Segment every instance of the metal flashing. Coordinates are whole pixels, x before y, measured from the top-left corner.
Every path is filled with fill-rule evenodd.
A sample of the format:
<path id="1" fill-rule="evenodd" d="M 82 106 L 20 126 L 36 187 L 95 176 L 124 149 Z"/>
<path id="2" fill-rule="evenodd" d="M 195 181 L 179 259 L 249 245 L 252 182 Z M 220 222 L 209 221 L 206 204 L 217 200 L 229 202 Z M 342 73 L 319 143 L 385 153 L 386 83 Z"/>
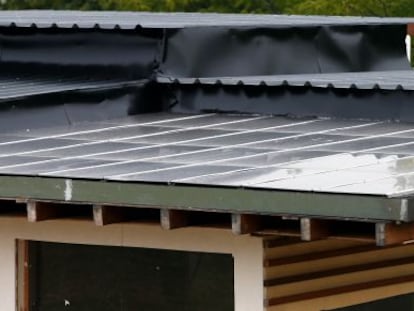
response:
<path id="1" fill-rule="evenodd" d="M 174 77 L 161 76 L 157 77 L 157 82 L 164 84 L 188 85 L 223 86 L 255 86 L 278 87 L 303 87 L 318 88 L 341 89 L 380 90 L 385 90 L 389 91 L 398 90 L 414 91 L 414 70 L 397 70 L 395 71 L 350 72 L 330 73 L 308 74 L 274 75 L 268 76 L 222 77 L 208 77 L 196 78 Z"/>
<path id="2" fill-rule="evenodd" d="M 401 199 L 390 199 L 384 197 L 292 192 L 286 191 L 267 191 L 252 189 L 166 185 L 126 182 L 107 182 L 70 179 L 72 187 L 71 200 L 65 202 L 78 203 L 149 207 L 162 207 L 192 211 L 248 213 L 254 214 L 291 216 L 296 215 L 300 216 L 311 215 L 324 218 L 353 219 L 367 220 L 413 221 L 414 217 L 401 219 Z M 65 201 L 68 197 L 65 192 L 68 179 L 54 178 L 12 176 L 0 176 L 0 194 L 2 198 Z"/>
<path id="3" fill-rule="evenodd" d="M 16 100 L 33 96 L 62 93 L 89 91 L 113 90 L 118 89 L 140 87 L 148 81 L 142 79 L 138 80 L 125 78 L 99 76 L 62 74 L 56 75 L 38 74 L 30 75 L 19 75 L 7 74 L 0 77 L 0 101 L 7 101 Z"/>
<path id="4" fill-rule="evenodd" d="M 321 16 L 303 16 L 236 14 L 194 13 L 160 13 L 138 12 L 103 12 L 91 11 L 87 12 L 71 11 L 33 10 L 20 11 L 0 11 L 0 26 L 5 27 L 37 28 L 41 29 L 48 28 L 60 28 L 89 29 L 130 30 L 138 28 L 174 28 L 197 27 L 238 26 L 266 26 L 283 27 L 300 26 L 305 27 L 309 26 L 332 25 L 366 25 L 405 24 L 414 22 L 414 18 L 388 18 L 366 17 L 343 17 Z"/>

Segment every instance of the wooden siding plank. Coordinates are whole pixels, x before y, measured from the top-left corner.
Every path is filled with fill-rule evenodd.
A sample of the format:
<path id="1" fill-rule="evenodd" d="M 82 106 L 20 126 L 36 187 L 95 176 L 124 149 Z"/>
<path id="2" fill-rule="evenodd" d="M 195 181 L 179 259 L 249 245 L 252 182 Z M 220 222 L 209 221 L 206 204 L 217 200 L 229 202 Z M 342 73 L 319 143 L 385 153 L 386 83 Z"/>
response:
<path id="1" fill-rule="evenodd" d="M 271 252 L 272 250 L 276 250 L 284 246 L 289 246 L 303 244 L 303 242 L 299 239 L 295 237 L 292 237 L 280 236 L 278 237 L 262 237 L 263 239 L 263 246 L 266 252 Z"/>
<path id="2" fill-rule="evenodd" d="M 269 280 L 278 278 L 287 277 L 303 274 L 313 273 L 348 267 L 350 266 L 368 263 L 374 264 L 381 261 L 393 260 L 401 258 L 414 257 L 414 245 L 408 245 L 404 246 L 381 248 L 366 252 L 351 254 L 334 258 L 323 258 L 312 261 L 306 261 L 271 267 L 266 267 L 264 270 L 265 280 Z"/>
<path id="3" fill-rule="evenodd" d="M 322 252 L 310 253 L 302 255 L 282 258 L 272 258 L 264 260 L 264 266 L 269 267 L 295 263 L 314 260 L 344 256 L 349 254 L 353 254 L 363 252 L 372 251 L 378 248 L 373 245 L 360 245 L 354 247 L 324 251 Z"/>
<path id="4" fill-rule="evenodd" d="M 270 287 L 299 282 L 307 281 L 339 275 L 343 275 L 351 273 L 361 272 L 386 268 L 414 263 L 414 256 L 410 256 L 410 257 L 388 260 L 370 263 L 365 263 L 334 269 L 296 275 L 286 277 L 271 279 L 264 282 L 265 287 Z"/>
<path id="5" fill-rule="evenodd" d="M 344 240 L 338 241 L 337 239 L 315 240 L 317 241 L 304 242 L 298 239 L 289 238 L 285 238 L 281 241 L 277 241 L 277 240 L 273 242 L 275 246 L 270 248 L 265 247 L 265 259 L 272 259 L 303 255 L 313 253 L 328 251 L 338 249 L 343 249 L 357 246 L 373 244 L 374 243 L 370 243 L 350 240 Z M 282 243 L 284 240 L 290 241 L 290 243 Z M 265 242 L 270 244 L 271 242 Z"/>
<path id="6" fill-rule="evenodd" d="M 406 276 L 401 276 L 382 280 L 378 280 L 343 286 L 329 289 L 313 291 L 305 293 L 300 294 L 281 297 L 265 299 L 265 305 L 266 307 L 289 303 L 293 302 L 306 300 L 324 297 L 346 293 L 375 288 L 396 284 L 410 282 L 414 281 L 414 275 L 404 275 Z"/>

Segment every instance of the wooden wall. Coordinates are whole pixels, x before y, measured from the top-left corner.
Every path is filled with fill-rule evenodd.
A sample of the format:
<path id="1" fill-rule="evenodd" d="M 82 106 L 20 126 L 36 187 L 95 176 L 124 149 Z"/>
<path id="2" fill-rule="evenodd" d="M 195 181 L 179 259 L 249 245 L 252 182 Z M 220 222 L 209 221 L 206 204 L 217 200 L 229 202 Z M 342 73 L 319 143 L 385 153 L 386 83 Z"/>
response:
<path id="1" fill-rule="evenodd" d="M 157 223 L 132 222 L 126 223 L 120 223 L 99 227 L 89 220 L 80 218 L 47 220 L 40 222 L 28 222 L 26 217 L 2 215 L 0 219 L 0 311 L 16 311 L 16 301 L 25 304 L 24 290 L 25 284 L 16 276 L 24 273 L 24 257 L 16 257 L 16 240 L 28 240 L 76 244 L 133 247 L 202 252 L 224 254 L 231 254 L 234 259 L 234 279 L 235 311 L 250 311 L 263 310 L 263 265 L 262 267 L 263 253 L 262 238 L 248 235 L 234 235 L 230 229 L 197 227 L 187 227 L 175 230 L 165 230 Z M 17 243 L 21 247 L 23 243 Z"/>
<path id="2" fill-rule="evenodd" d="M 380 248 L 368 242 L 330 239 L 310 242 L 302 242 L 297 239 L 279 239 L 264 239 L 264 299 L 266 311 L 295 311 L 300 310 L 313 311 L 328 310 L 407 293 L 414 292 L 414 245 L 401 245 Z"/>

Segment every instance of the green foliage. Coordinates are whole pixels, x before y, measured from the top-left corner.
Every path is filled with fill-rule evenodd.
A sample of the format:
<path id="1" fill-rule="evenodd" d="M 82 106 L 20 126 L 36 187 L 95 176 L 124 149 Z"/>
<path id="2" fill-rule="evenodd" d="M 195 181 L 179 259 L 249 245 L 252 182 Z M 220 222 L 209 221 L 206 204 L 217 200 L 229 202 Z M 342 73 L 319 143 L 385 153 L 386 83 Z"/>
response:
<path id="1" fill-rule="evenodd" d="M 299 14 L 335 15 L 364 16 L 413 16 L 414 12 L 414 0 L 334 0 L 336 1 L 328 0 L 304 0 L 288 10 L 292 13 Z"/>
<path id="2" fill-rule="evenodd" d="M 242 13 L 282 13 L 287 6 L 287 2 L 296 3 L 301 2 L 297 0 L 290 1 L 286 0 L 257 0 L 253 1 L 249 0 L 166 0 L 166 4 L 165 9 L 169 11 L 191 11 L 214 12 L 224 12 L 229 13 L 233 12 Z"/>
<path id="3" fill-rule="evenodd" d="M 280 13 L 299 14 L 338 15 L 356 15 L 379 16 L 414 16 L 414 0 L 86 0 L 0 0 L 0 9 L 60 9 L 83 10 L 118 10 L 141 11 L 185 11 L 251 13 L 271 13 L 276 14 Z"/>
<path id="4" fill-rule="evenodd" d="M 90 0 L 86 1 L 78 0 L 69 0 L 71 1 L 63 0 L 2 0 L 0 7 L 2 9 L 11 9 L 15 10 L 20 9 L 52 9 L 56 10 L 61 9 L 67 10 L 71 9 L 86 10 L 98 10 L 102 9 L 101 0 Z"/>
<path id="5" fill-rule="evenodd" d="M 181 11 L 218 12 L 257 13 L 281 13 L 287 8 L 297 3 L 301 2 L 301 0 L 257 0 L 253 1 L 249 0 L 90 0 L 86 1 L 82 0 L 3 0 L 0 8 L 5 9 L 69 9 L 92 10 L 104 10 L 155 11 Z"/>

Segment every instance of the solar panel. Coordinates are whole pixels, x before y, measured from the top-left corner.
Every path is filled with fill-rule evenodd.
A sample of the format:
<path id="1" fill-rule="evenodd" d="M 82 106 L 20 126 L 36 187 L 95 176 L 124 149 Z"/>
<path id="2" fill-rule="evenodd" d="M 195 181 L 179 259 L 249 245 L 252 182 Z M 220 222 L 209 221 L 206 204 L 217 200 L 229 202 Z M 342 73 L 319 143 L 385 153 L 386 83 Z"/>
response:
<path id="1" fill-rule="evenodd" d="M 134 182 L 149 182 L 255 188 L 270 190 L 287 190 L 338 193 L 367 194 L 392 196 L 414 192 L 414 126 L 408 123 L 320 119 L 297 119 L 281 117 L 226 114 L 208 114 L 188 115 L 160 113 L 139 115 L 105 122 L 76 124 L 68 127 L 49 128 L 0 136 L 0 175 L 17 175 Z"/>

